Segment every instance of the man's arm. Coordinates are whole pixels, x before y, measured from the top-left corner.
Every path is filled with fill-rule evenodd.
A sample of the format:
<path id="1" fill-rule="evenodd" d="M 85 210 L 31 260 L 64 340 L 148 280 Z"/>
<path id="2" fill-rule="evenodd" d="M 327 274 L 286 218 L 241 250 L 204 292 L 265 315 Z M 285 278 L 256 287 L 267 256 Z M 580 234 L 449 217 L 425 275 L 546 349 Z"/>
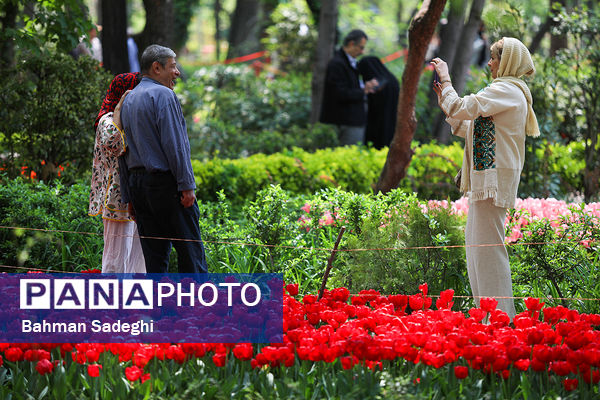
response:
<path id="1" fill-rule="evenodd" d="M 161 138 L 161 145 L 164 151 L 168 161 L 169 167 L 177 182 L 177 189 L 182 193 L 181 202 L 184 207 L 188 207 L 192 205 L 195 199 L 194 188 L 195 190 L 195 180 L 191 164 L 191 160 L 190 149 L 185 122 L 179 102 L 172 91 L 168 95 L 163 97 L 164 103 L 159 112 L 158 122 Z"/>
<path id="2" fill-rule="evenodd" d="M 353 83 L 350 79 L 355 79 L 351 71 L 348 71 L 346 67 L 339 61 L 330 63 L 327 78 L 328 82 L 334 89 L 336 98 L 342 102 L 352 102 L 363 101 L 365 92 L 361 87 L 354 87 Z M 350 78 L 348 77 L 348 73 L 352 74 Z"/>

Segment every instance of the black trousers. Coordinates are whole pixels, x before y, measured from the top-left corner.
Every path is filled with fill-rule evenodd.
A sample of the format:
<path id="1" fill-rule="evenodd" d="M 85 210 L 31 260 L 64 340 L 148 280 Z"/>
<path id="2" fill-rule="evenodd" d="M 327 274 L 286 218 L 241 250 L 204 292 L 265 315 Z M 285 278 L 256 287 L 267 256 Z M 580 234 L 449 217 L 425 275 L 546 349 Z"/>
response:
<path id="1" fill-rule="evenodd" d="M 180 203 L 180 193 L 177 189 L 176 181 L 170 172 L 160 172 L 130 171 L 128 182 L 129 191 L 136 215 L 136 221 L 140 236 L 182 239 L 186 240 L 173 240 L 141 238 L 141 244 L 148 273 L 163 273 L 168 272 L 169 258 L 172 246 L 176 248 L 178 260 L 178 268 L 180 273 L 207 273 L 207 267 L 204 247 L 201 239 L 199 224 L 199 209 L 196 200 L 191 207 L 185 208 Z"/>

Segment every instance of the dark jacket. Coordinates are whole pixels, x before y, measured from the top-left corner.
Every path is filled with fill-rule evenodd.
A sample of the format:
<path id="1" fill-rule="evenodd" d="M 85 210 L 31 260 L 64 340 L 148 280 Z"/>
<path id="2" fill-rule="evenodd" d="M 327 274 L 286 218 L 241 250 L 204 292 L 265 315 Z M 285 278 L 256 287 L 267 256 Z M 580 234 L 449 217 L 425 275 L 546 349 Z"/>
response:
<path id="1" fill-rule="evenodd" d="M 362 58 L 357 67 L 365 81 L 375 78 L 380 83 L 376 92 L 368 95 L 368 105 L 367 122 L 365 142 L 371 142 L 375 148 L 380 149 L 390 144 L 395 132 L 397 119 L 397 111 L 400 87 L 397 79 L 382 63 L 377 57 L 370 56 L 366 56 Z"/>
<path id="2" fill-rule="evenodd" d="M 341 48 L 334 53 L 334 57 L 330 60 L 327 67 L 323 99 L 320 118 L 321 122 L 330 124 L 356 126 L 363 126 L 366 124 L 365 101 L 364 91 L 360 86 L 358 70 L 352 67 L 345 52 Z"/>

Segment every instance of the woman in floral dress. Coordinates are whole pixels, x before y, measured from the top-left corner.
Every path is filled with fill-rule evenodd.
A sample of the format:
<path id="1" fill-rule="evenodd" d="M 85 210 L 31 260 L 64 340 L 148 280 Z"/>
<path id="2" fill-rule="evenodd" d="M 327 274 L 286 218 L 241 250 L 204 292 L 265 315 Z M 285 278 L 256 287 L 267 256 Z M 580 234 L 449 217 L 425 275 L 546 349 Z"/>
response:
<path id="1" fill-rule="evenodd" d="M 142 273 L 146 271 L 145 264 L 136 225 L 128 211 L 127 204 L 122 203 L 121 196 L 118 162 L 118 157 L 125 152 L 125 140 L 120 123 L 120 110 L 122 102 L 129 90 L 133 89 L 141 79 L 141 75 L 137 73 L 124 73 L 116 76 L 110 85 L 95 123 L 96 133 L 89 209 L 88 214 L 92 216 L 101 215 L 103 219 L 104 229 L 104 247 L 102 261 L 102 273 Z"/>

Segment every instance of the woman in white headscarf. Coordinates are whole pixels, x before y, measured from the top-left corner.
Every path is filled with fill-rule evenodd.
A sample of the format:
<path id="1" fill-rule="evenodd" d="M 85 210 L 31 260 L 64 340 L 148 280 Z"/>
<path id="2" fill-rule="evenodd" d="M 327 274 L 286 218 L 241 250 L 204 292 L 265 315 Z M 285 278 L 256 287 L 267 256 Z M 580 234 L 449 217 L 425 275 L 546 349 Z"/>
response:
<path id="1" fill-rule="evenodd" d="M 453 135 L 465 138 L 465 148 L 459 189 L 469 197 L 469 208 L 465 233 L 467 269 L 473 295 L 478 306 L 481 297 L 495 297 L 498 301 L 498 308 L 506 312 L 512 320 L 515 315 L 511 276 L 508 254 L 504 245 L 505 233 L 504 227 L 507 209 L 514 207 L 521 172 L 524 163 L 526 135 L 539 137 L 539 129 L 532 105 L 532 98 L 528 86 L 520 77 L 534 75 L 535 69 L 529 51 L 519 40 L 505 37 L 491 46 L 491 58 L 488 63 L 493 80 L 491 84 L 477 93 L 460 98 L 452 86 L 446 62 L 436 57 L 432 62 L 440 81 L 434 83 L 434 89 L 438 96 L 439 105 L 447 117 L 446 121 L 451 125 Z"/>

